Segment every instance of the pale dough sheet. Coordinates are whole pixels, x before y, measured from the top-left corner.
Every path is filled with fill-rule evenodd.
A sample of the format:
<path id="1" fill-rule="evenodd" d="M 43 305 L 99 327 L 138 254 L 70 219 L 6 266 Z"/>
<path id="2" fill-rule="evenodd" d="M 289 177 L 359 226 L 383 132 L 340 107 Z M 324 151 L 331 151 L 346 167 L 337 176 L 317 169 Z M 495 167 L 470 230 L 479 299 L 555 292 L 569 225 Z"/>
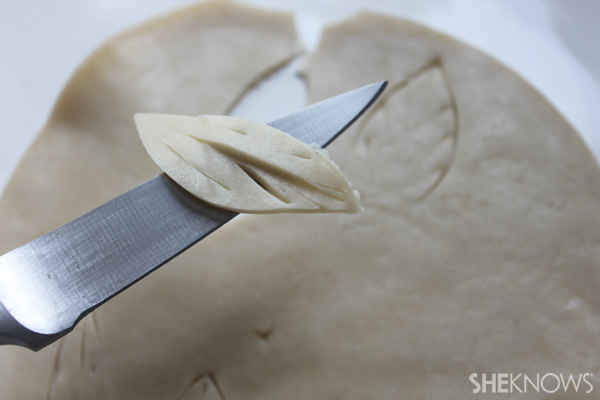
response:
<path id="1" fill-rule="evenodd" d="M 545 373 L 549 372 L 594 373 L 593 383 L 599 388 L 600 280 L 600 175 L 596 164 L 576 133 L 540 95 L 511 72 L 473 49 L 412 23 L 364 13 L 325 31 L 319 50 L 310 57 L 305 69 L 313 101 L 386 78 L 391 82 L 382 103 L 328 148 L 363 197 L 364 212 L 357 214 L 240 216 L 164 267 L 98 309 L 60 342 L 36 354 L 21 348 L 0 347 L 0 394 L 6 399 L 331 399 L 466 398 L 473 388 L 467 377 L 473 372 Z M 291 16 L 274 17 L 229 3 L 202 5 L 123 35 L 107 44 L 82 67 L 65 91 L 47 127 L 23 161 L 0 203 L 0 242 L 3 252 L 59 225 L 157 172 L 138 140 L 132 118 L 133 112 L 225 113 L 238 94 L 262 72 L 297 52 Z M 543 398 L 544 394 L 527 393 L 527 399 Z"/>

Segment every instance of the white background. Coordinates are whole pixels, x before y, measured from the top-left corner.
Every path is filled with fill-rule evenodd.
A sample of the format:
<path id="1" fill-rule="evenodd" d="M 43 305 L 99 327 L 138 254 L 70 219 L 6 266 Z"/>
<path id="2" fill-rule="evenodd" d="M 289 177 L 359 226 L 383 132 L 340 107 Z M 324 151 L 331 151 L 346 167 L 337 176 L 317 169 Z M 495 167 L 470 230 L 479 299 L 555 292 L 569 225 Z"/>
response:
<path id="1" fill-rule="evenodd" d="M 600 154 L 600 55 L 597 42 L 600 37 L 600 2 L 596 0 L 247 0 L 243 1 L 266 8 L 294 11 L 298 30 L 307 50 L 315 49 L 322 25 L 342 19 L 360 9 L 374 10 L 415 20 L 462 40 L 500 60 L 538 88 L 580 132 L 598 159 Z M 18 161 L 44 124 L 60 91 L 79 64 L 99 45 L 109 37 L 146 19 L 197 1 L 183 0 L 0 0 L 0 192 L 5 185 Z M 251 94 L 239 108 L 237 114 L 261 120 L 279 116 L 302 106 L 306 99 L 301 82 L 293 78 L 293 66 Z M 265 107 L 266 103 L 276 104 L 277 108 Z"/>

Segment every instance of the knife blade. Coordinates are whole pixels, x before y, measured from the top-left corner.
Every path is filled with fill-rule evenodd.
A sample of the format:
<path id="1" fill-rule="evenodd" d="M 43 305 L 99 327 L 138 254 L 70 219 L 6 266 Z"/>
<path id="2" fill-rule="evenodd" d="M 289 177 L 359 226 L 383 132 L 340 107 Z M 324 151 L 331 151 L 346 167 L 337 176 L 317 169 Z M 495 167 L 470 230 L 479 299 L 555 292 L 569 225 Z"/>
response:
<path id="1" fill-rule="evenodd" d="M 5 254 L 0 257 L 0 344 L 19 345 L 37 351 L 71 331 L 80 320 L 96 308 L 181 253 L 236 216 L 236 213 L 211 206 L 194 197 L 165 175 L 161 174 L 57 229 Z M 335 96 L 268 124 L 306 142 L 326 146 L 345 130 L 369 108 L 385 88 L 386 80 Z"/>

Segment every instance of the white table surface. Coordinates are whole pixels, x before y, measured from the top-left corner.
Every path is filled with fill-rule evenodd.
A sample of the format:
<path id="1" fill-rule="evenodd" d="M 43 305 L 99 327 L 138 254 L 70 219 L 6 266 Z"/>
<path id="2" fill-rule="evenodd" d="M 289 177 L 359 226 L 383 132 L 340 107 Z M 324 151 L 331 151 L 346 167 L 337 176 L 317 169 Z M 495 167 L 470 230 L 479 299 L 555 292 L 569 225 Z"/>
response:
<path id="1" fill-rule="evenodd" d="M 316 48 L 322 26 L 341 19 L 361 8 L 409 18 L 455 37 L 493 56 L 525 78 L 544 94 L 581 134 L 595 155 L 600 160 L 600 65 L 600 53 L 597 49 L 600 27 L 597 21 L 600 16 L 600 2 L 595 0 L 298 0 L 243 0 L 248 3 L 266 8 L 293 11 L 301 38 L 308 50 Z M 44 124 L 58 95 L 77 66 L 106 39 L 122 30 L 162 13 L 197 1 L 183 0 L 0 0 L 0 191 L 2 190 L 19 160 Z M 265 121 L 304 106 L 306 99 L 303 84 L 293 75 L 293 65 L 255 91 L 236 110 L 235 114 Z M 276 108 L 264 107 L 267 102 L 276 103 Z"/>

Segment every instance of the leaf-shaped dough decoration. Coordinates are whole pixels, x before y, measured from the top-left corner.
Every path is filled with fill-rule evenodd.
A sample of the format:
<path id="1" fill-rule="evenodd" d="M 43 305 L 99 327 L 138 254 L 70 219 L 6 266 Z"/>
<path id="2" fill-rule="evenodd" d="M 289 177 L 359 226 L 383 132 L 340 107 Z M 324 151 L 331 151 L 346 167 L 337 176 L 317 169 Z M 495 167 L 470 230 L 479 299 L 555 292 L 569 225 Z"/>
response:
<path id="1" fill-rule="evenodd" d="M 338 167 L 322 149 L 308 145 L 273 127 L 244 119 L 225 116 L 188 116 L 157 114 L 136 114 L 135 121 L 143 143 L 150 156 L 163 171 L 189 192 L 208 203 L 231 211 L 251 213 L 300 212 L 355 212 L 360 209 L 358 194 Z"/>
<path id="2" fill-rule="evenodd" d="M 419 69 L 402 82 L 391 82 L 390 87 L 363 122 L 363 129 L 355 142 L 358 153 L 364 156 L 377 157 L 377 154 L 370 154 L 370 148 L 376 148 L 380 152 L 395 152 L 389 158 L 394 160 L 388 171 L 378 171 L 378 178 L 394 187 L 393 194 L 400 197 L 403 202 L 417 202 L 423 200 L 438 187 L 451 167 L 454 160 L 459 130 L 458 119 L 458 112 L 451 85 L 440 61 L 436 60 Z M 391 201 L 388 197 L 383 202 Z"/>

